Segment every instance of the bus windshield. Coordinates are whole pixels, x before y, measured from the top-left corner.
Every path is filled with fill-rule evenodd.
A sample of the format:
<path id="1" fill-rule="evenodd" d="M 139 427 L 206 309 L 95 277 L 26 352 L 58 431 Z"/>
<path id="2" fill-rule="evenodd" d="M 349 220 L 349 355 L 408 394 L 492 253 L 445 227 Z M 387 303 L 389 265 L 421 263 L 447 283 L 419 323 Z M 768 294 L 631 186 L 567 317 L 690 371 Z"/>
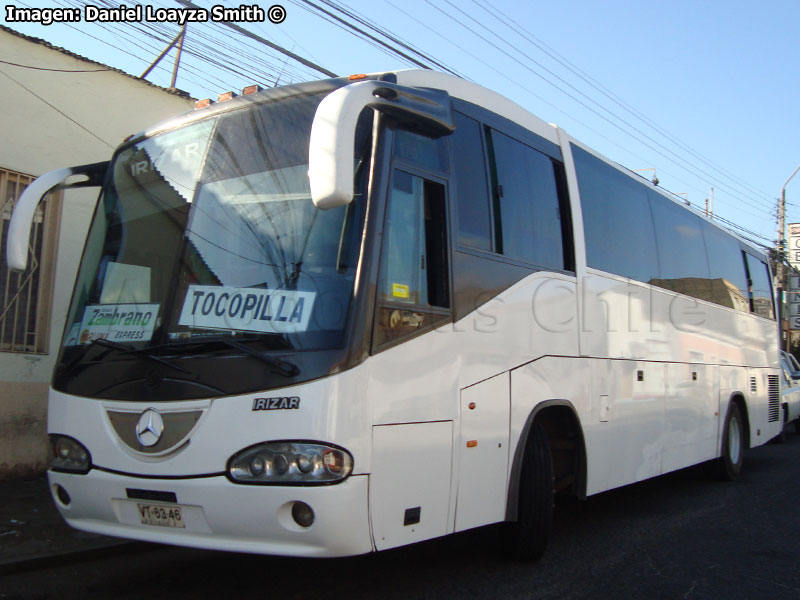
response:
<path id="1" fill-rule="evenodd" d="M 140 350 L 162 346 L 198 347 L 204 339 L 258 340 L 261 349 L 316 350 L 341 346 L 354 284 L 363 209 L 359 185 L 351 205 L 322 212 L 311 201 L 307 172 L 309 135 L 314 112 L 324 94 L 306 94 L 220 114 L 129 145 L 115 156 L 90 229 L 66 327 L 62 357 L 97 343 L 120 343 Z M 363 134 L 355 152 L 363 152 L 367 136 Z"/>

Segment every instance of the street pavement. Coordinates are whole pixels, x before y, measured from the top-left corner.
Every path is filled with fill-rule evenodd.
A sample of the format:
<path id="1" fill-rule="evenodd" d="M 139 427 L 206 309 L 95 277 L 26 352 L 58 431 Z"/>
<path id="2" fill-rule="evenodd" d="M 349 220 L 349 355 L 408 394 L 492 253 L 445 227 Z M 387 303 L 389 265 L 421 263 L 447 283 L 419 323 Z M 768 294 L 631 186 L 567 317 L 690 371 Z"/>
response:
<path id="1" fill-rule="evenodd" d="M 16 569 L 67 555 L 103 551 L 127 542 L 119 539 L 78 531 L 68 526 L 58 512 L 50 495 L 46 478 L 44 475 L 29 479 L 0 480 L 0 573 L 12 567 Z"/>

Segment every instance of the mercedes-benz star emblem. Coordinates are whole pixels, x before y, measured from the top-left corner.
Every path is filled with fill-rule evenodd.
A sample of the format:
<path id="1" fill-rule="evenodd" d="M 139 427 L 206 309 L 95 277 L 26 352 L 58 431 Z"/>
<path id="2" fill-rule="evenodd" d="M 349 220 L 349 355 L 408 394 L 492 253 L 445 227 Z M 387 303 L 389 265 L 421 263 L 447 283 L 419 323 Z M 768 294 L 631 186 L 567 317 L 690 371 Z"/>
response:
<path id="1" fill-rule="evenodd" d="M 136 427 L 136 438 L 142 446 L 149 447 L 154 446 L 160 439 L 164 429 L 164 424 L 161 414 L 155 409 L 150 408 L 143 412 L 139 418 Z"/>

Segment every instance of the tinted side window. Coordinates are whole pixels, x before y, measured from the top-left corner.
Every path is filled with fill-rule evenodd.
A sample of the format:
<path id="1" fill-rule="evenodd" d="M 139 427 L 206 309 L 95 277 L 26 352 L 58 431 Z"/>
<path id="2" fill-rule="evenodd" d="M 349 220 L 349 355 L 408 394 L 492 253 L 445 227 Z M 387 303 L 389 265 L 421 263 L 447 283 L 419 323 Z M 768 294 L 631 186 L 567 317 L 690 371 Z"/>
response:
<path id="1" fill-rule="evenodd" d="M 585 237 L 587 260 L 589 266 L 647 283 L 658 276 L 659 271 L 652 217 L 647 196 L 647 188 L 573 144 L 572 151 L 576 168 L 581 200 Z"/>
<path id="2" fill-rule="evenodd" d="M 652 283 L 667 289 L 705 300 L 711 300 L 711 287 L 709 281 L 709 268 L 700 218 L 674 202 L 649 189 L 650 202 L 656 234 L 660 271 L 660 277 Z"/>
<path id="3" fill-rule="evenodd" d="M 709 261 L 711 301 L 723 306 L 749 312 L 749 300 L 747 278 L 743 256 L 738 241 L 710 223 L 703 221 L 703 232 Z"/>
<path id="4" fill-rule="evenodd" d="M 432 139 L 409 131 L 398 129 L 395 133 L 395 155 L 408 161 L 436 171 L 447 172 L 447 156 L 444 138 Z"/>
<path id="5" fill-rule="evenodd" d="M 457 175 L 455 196 L 458 218 L 458 243 L 488 251 L 491 251 L 491 227 L 490 210 L 484 154 L 479 123 L 455 111 L 456 130 L 451 137 L 451 146 Z"/>
<path id="6" fill-rule="evenodd" d="M 415 334 L 442 320 L 449 318 L 450 299 L 447 242 L 445 185 L 399 169 L 394 172 L 388 203 L 384 230 L 375 339 L 378 346 Z"/>
<path id="7" fill-rule="evenodd" d="M 752 312 L 764 317 L 770 318 L 774 318 L 774 312 L 771 287 L 768 269 L 765 263 L 749 254 L 745 254 L 751 285 Z"/>
<path id="8" fill-rule="evenodd" d="M 516 140 L 494 130 L 490 130 L 489 154 L 492 171 L 495 212 L 495 251 L 510 257 L 551 269 L 564 269 L 564 262 L 561 217 L 554 165 L 551 158 Z"/>

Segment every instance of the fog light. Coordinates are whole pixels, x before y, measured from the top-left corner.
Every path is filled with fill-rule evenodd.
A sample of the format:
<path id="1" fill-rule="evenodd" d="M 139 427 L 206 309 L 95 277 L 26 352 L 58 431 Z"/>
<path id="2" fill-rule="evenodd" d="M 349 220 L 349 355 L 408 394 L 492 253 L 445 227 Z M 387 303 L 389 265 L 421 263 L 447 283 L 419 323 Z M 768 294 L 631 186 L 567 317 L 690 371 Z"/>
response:
<path id="1" fill-rule="evenodd" d="M 292 516 L 297 524 L 302 527 L 307 528 L 313 524 L 314 520 L 314 513 L 312 508 L 304 502 L 296 501 L 292 507 Z"/>
<path id="2" fill-rule="evenodd" d="M 71 503 L 71 498 L 67 491 L 60 485 L 56 483 L 55 489 L 56 495 L 59 501 L 62 505 L 67 506 Z"/>

